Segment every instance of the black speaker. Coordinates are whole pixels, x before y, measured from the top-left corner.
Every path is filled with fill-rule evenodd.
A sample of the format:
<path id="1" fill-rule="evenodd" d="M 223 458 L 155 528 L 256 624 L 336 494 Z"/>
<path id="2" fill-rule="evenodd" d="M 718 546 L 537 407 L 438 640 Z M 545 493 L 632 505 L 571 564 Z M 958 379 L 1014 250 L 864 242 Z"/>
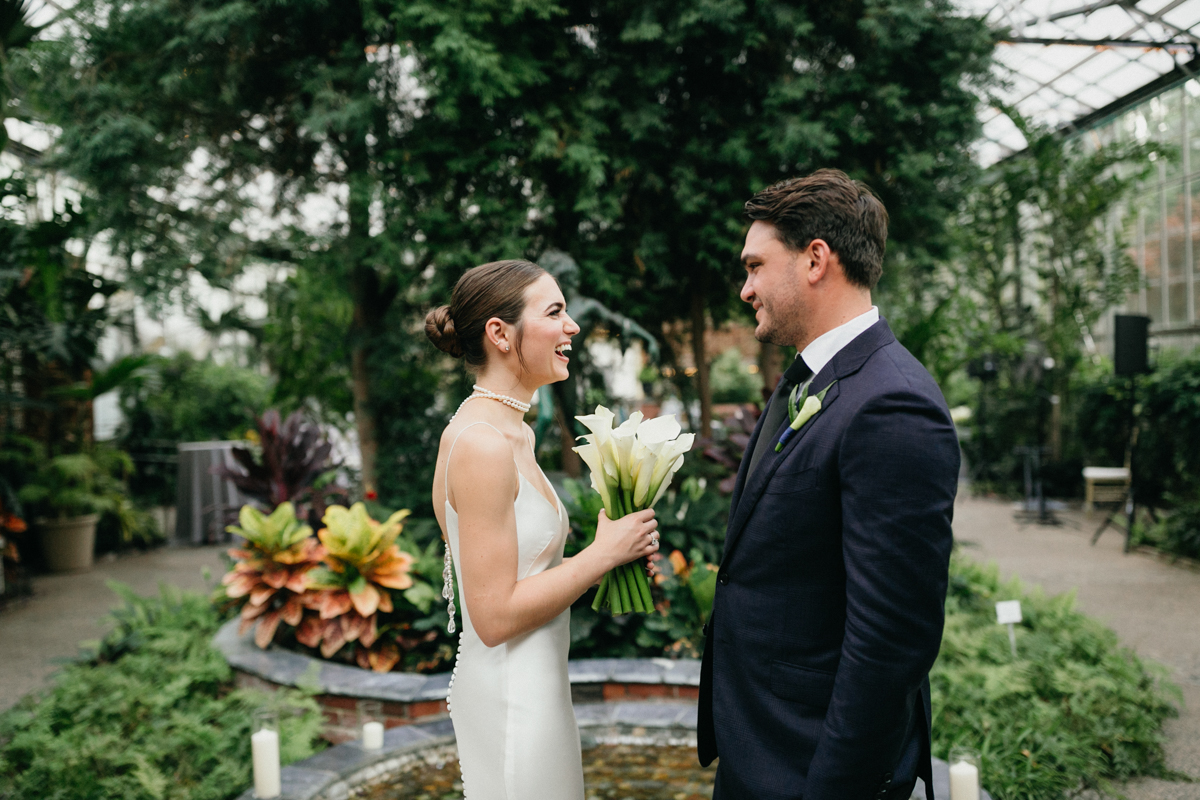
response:
<path id="1" fill-rule="evenodd" d="M 1140 315 L 1119 315 L 1114 315 L 1114 352 L 1115 374 L 1129 376 L 1150 372 L 1148 360 L 1148 329 L 1151 318 Z"/>

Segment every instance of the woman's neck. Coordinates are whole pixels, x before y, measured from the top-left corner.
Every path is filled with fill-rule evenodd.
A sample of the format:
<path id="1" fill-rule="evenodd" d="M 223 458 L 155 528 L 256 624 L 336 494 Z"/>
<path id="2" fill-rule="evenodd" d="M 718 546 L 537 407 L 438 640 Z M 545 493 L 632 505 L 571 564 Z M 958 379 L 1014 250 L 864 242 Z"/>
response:
<path id="1" fill-rule="evenodd" d="M 520 403 L 530 404 L 539 386 L 530 387 L 525 385 L 515 376 L 506 370 L 490 370 L 478 375 L 474 385 L 498 395 L 506 396 L 515 400 Z"/>
<path id="2" fill-rule="evenodd" d="M 472 417 L 478 415 L 514 436 L 523 437 L 522 428 L 524 417 L 535 391 L 516 382 L 509 372 L 501 376 L 480 374 L 474 384 L 474 390 L 469 403 L 464 403 L 463 410 L 473 407 Z"/>

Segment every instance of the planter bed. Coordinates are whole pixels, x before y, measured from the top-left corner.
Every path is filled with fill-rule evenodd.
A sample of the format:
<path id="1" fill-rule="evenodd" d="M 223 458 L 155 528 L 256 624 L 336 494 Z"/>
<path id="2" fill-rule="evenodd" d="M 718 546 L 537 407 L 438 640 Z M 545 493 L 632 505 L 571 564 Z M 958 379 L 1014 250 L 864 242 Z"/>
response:
<path id="1" fill-rule="evenodd" d="M 356 703 L 360 698 L 381 701 L 387 728 L 445 715 L 450 672 L 427 675 L 400 672 L 378 673 L 348 665 L 333 663 L 275 647 L 263 650 L 254 645 L 252 632 L 239 636 L 237 619 L 224 624 L 212 641 L 234 670 L 238 685 L 272 690 L 284 686 L 313 689 L 327 719 L 325 737 L 336 743 L 353 738 L 357 726 Z M 630 700 L 694 702 L 698 696 L 700 665 L 697 659 L 575 659 L 568 664 L 574 703 Z"/>

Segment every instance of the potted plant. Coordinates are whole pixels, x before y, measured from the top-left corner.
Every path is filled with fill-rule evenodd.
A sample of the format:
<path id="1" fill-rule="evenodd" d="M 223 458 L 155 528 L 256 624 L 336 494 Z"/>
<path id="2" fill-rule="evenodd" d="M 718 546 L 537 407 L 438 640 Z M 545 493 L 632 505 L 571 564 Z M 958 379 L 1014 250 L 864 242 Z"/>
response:
<path id="1" fill-rule="evenodd" d="M 92 453 L 76 453 L 44 459 L 34 474 L 19 491 L 18 496 L 21 502 L 35 513 L 34 522 L 41 544 L 47 568 L 54 572 L 85 571 L 93 565 L 96 525 L 102 512 L 115 510 L 120 500 L 120 482 L 116 475 L 118 471 L 127 472 L 131 466 L 127 455 L 119 451 L 99 448 Z"/>

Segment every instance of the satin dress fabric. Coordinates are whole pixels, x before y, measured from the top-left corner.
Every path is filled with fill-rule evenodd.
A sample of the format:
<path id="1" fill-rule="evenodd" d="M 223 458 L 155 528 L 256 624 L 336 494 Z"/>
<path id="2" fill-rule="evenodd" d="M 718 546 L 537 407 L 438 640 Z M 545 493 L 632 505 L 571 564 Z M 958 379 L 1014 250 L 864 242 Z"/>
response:
<path id="1" fill-rule="evenodd" d="M 568 670 L 570 608 L 543 626 L 492 648 L 485 645 L 475 631 L 462 580 L 458 515 L 447 498 L 445 505 L 446 532 L 452 555 L 463 624 L 449 696 L 449 707 L 457 743 L 465 800 L 584 800 L 580 737 L 572 704 Z M 569 525 L 565 511 L 556 497 L 554 506 L 521 474 L 515 504 L 516 533 L 518 542 L 518 581 L 561 564 Z M 460 431 L 459 437 L 475 425 L 488 423 L 474 423 Z"/>

